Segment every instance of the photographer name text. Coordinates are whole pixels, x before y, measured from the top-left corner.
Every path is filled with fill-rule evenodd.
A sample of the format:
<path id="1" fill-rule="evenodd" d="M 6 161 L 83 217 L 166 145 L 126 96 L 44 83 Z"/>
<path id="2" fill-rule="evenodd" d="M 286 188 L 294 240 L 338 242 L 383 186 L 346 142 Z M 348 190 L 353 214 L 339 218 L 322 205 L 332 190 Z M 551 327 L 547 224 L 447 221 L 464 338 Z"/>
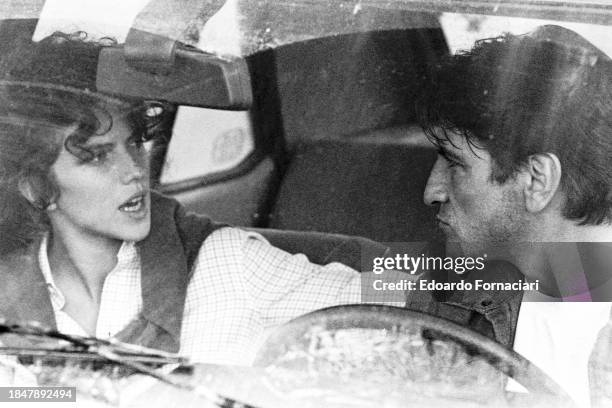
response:
<path id="1" fill-rule="evenodd" d="M 539 281 L 537 280 L 530 282 L 519 280 L 515 282 L 488 282 L 484 280 L 477 279 L 473 281 L 462 280 L 455 282 L 444 282 L 433 280 L 428 280 L 422 279 L 417 281 L 404 279 L 398 281 L 388 282 L 381 279 L 372 281 L 373 289 L 377 291 L 413 291 L 417 290 L 430 291 L 435 291 L 439 290 L 452 291 L 456 290 L 465 291 L 478 290 L 517 291 L 524 290 L 535 291 L 539 291 Z"/>

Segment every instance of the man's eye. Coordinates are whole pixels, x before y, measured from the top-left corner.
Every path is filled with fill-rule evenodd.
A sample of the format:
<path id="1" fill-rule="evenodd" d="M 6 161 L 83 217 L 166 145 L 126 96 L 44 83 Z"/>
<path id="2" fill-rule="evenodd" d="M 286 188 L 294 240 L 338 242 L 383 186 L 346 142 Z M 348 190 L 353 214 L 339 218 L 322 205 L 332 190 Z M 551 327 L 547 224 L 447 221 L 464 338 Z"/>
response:
<path id="1" fill-rule="evenodd" d="M 448 159 L 447 161 L 448 163 L 448 167 L 454 167 L 461 166 L 461 163 L 458 162 L 453 160 Z"/>
<path id="2" fill-rule="evenodd" d="M 456 167 L 461 167 L 462 165 L 462 163 L 451 158 L 446 156 L 443 156 L 449 168 Z"/>

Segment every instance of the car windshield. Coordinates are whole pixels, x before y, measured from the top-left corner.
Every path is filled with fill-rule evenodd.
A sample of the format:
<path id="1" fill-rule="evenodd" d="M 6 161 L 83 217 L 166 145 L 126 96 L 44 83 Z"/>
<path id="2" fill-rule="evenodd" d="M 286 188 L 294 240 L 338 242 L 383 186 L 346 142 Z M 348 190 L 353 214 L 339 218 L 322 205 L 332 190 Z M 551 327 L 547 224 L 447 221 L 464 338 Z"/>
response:
<path id="1" fill-rule="evenodd" d="M 612 338 L 612 284 L 603 262 L 610 259 L 612 197 L 608 105 L 612 65 L 612 3 L 602 0 L 86 0 L 13 0 L 0 5 L 0 282 L 0 389 L 0 403 L 21 398 L 15 387 L 69 387 L 50 399 L 86 406 L 231 406 L 548 407 L 559 406 L 597 408 L 612 402 L 609 393 L 612 351 L 601 345 Z M 588 266 L 597 272 L 574 275 Z"/>
<path id="2" fill-rule="evenodd" d="M 59 29 L 88 27 L 91 34 L 101 37 L 112 36 L 122 43 L 130 27 L 200 47 L 205 51 L 228 55 L 245 56 L 267 49 L 323 37 L 362 32 L 401 29 L 436 27 L 439 21 L 471 19 L 466 31 L 477 35 L 479 31 L 475 22 L 498 21 L 496 34 L 515 27 L 527 28 L 555 21 L 577 27 L 603 34 L 604 27 L 612 23 L 612 14 L 607 1 L 585 1 L 544 0 L 489 2 L 419 0 L 301 1 L 264 1 L 230 0 L 226 1 L 172 0 L 164 1 L 140 0 L 121 5 L 119 9 L 111 10 L 105 6 L 97 6 L 96 12 L 75 6 L 77 2 L 43 1 L 31 1 L 21 0 L 3 8 L 3 19 L 43 19 L 33 39 L 40 39 Z"/>

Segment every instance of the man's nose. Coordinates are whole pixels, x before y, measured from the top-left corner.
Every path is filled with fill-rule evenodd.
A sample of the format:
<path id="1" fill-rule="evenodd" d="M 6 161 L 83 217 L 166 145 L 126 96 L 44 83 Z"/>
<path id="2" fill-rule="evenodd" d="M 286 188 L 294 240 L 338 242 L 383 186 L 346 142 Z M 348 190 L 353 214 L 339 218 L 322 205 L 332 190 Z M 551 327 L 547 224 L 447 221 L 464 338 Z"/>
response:
<path id="1" fill-rule="evenodd" d="M 447 176 L 444 168 L 444 164 L 442 159 L 438 157 L 430 173 L 423 196 L 425 204 L 432 206 L 438 204 L 444 203 L 448 200 L 447 187 Z"/>

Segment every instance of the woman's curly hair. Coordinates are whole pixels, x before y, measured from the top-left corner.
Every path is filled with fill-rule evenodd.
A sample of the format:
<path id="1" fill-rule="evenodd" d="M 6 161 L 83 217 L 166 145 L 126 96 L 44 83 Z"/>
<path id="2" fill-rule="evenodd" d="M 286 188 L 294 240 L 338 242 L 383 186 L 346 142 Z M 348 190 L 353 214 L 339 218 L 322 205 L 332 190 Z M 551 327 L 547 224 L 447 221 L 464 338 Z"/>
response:
<path id="1" fill-rule="evenodd" d="M 146 140 L 156 135 L 161 118 L 150 116 L 149 103 L 96 94 L 95 83 L 98 56 L 102 47 L 112 45 L 112 41 L 87 42 L 83 32 L 72 35 L 57 33 L 37 43 L 24 39 L 16 41 L 9 49 L 3 45 L 4 54 L 0 56 L 0 256 L 27 246 L 50 226 L 44 209 L 59 195 L 50 174 L 50 169 L 63 148 L 84 161 L 92 154 L 84 145 L 91 136 L 104 134 L 112 128 L 112 116 L 107 112 L 110 105 L 119 106 L 125 113 L 134 133 Z M 21 188 L 26 179 L 31 192 L 30 197 L 24 197 Z"/>

